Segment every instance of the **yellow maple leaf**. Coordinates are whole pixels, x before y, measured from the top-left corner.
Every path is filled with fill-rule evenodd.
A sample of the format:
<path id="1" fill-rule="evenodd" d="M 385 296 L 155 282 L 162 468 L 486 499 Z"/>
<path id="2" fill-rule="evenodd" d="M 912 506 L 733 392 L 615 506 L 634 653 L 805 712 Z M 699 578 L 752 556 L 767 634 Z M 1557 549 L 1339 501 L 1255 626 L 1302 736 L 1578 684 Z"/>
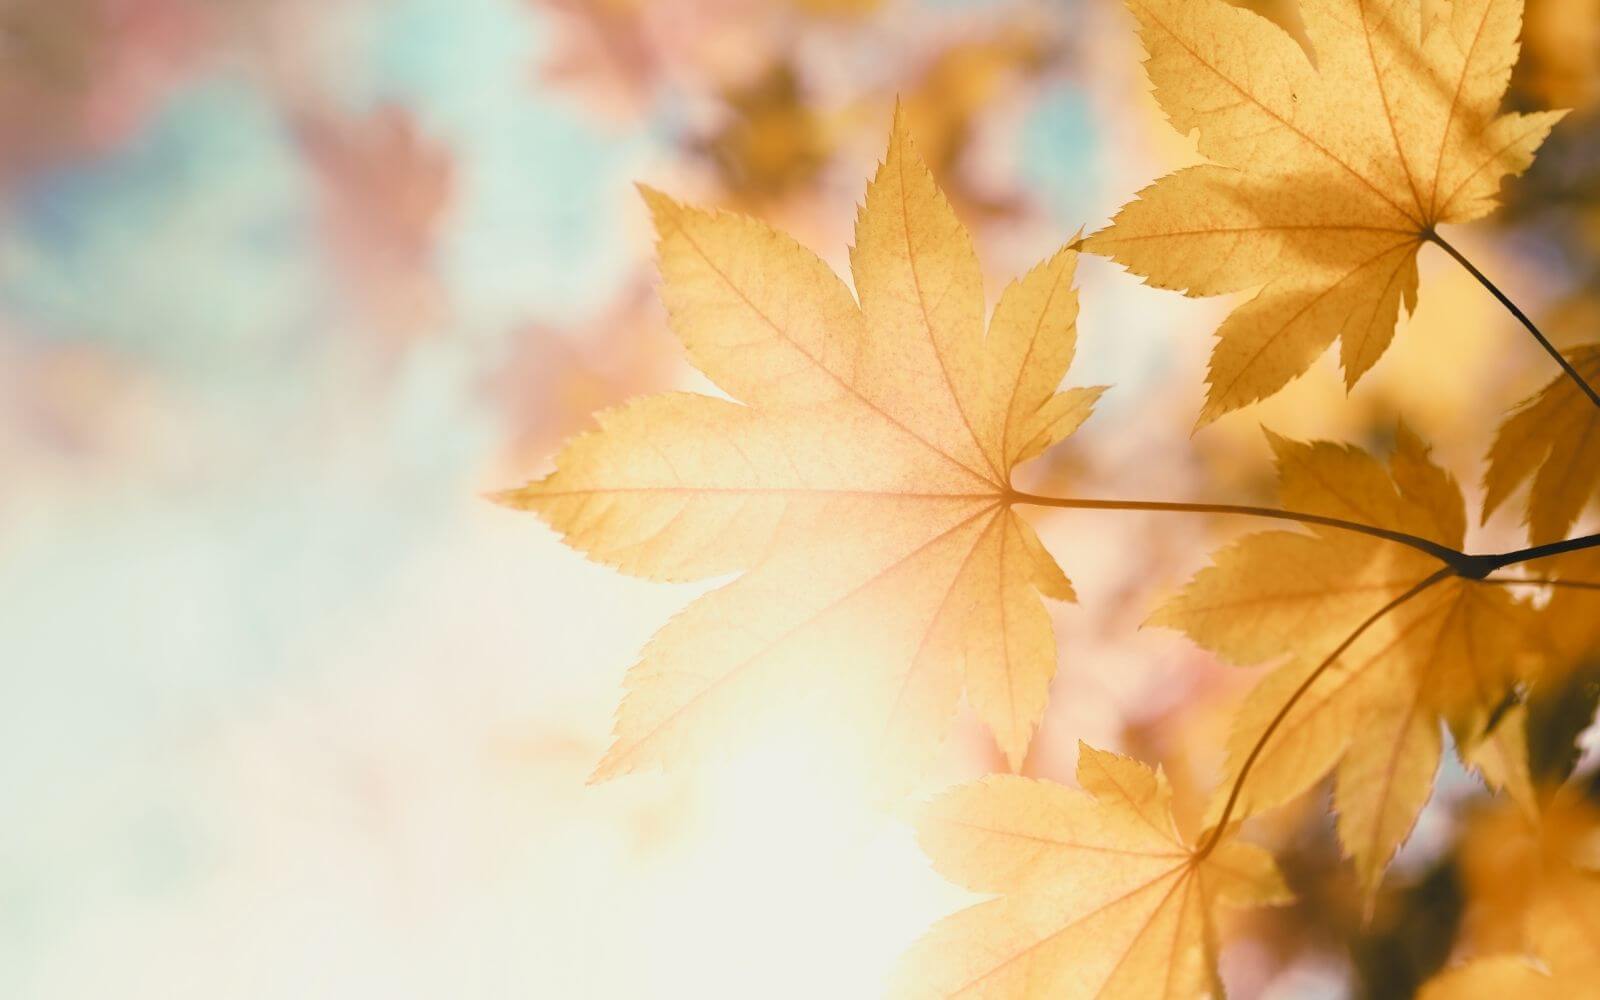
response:
<path id="1" fill-rule="evenodd" d="M 1027 523 L 1013 512 L 1009 470 L 1067 436 L 1087 417 L 1101 389 L 1057 390 L 1075 347 L 1074 251 L 1063 250 L 1005 289 L 984 335 L 982 280 L 972 242 L 916 154 L 898 111 L 888 150 L 859 215 L 851 264 L 860 303 L 823 262 L 790 239 L 750 218 L 691 209 L 646 189 L 658 234 L 663 293 L 673 328 L 696 366 L 737 401 L 680 393 L 646 398 L 600 416 L 600 429 L 568 444 L 551 475 L 498 498 L 512 506 L 536 511 L 585 554 L 633 574 L 677 581 L 744 569 L 736 580 L 694 602 L 654 637 L 629 675 L 612 746 L 596 771 L 597 779 L 724 745 L 759 718 L 761 708 L 819 692 L 834 732 L 862 735 L 876 751 L 920 761 L 944 732 L 962 689 L 1016 768 L 1043 712 L 1056 661 L 1052 628 L 1039 595 L 1072 601 L 1072 586 Z"/>
<path id="2" fill-rule="evenodd" d="M 1563 374 L 1521 404 L 1499 427 L 1488 457 L 1483 518 L 1487 519 L 1524 481 L 1532 480 L 1524 512 L 1530 539 L 1535 546 L 1562 539 L 1600 490 L 1600 412 L 1574 381 Z M 1588 383 L 1600 382 L 1600 343 L 1565 352 L 1570 363 Z"/>
<path id="3" fill-rule="evenodd" d="M 1336 767 L 1335 804 L 1342 843 L 1354 857 L 1359 880 L 1370 893 L 1430 795 L 1441 752 L 1440 718 L 1449 722 L 1462 752 L 1479 751 L 1484 775 L 1522 797 L 1530 795 L 1525 750 L 1509 729 L 1497 726 L 1487 748 L 1484 729 L 1523 669 L 1520 659 L 1539 625 L 1534 611 L 1498 586 L 1441 573 L 1440 561 L 1414 549 L 1332 528 L 1319 528 L 1308 534 L 1276 531 L 1253 534 L 1215 554 L 1213 563 L 1153 616 L 1150 623 L 1182 630 L 1202 646 L 1237 664 L 1248 665 L 1289 657 L 1245 698 L 1230 735 L 1226 791 L 1251 761 L 1238 801 L 1241 816 L 1286 803 Z M 1323 442 L 1301 444 L 1273 436 L 1285 508 L 1402 530 L 1459 550 L 1465 534 L 1465 503 L 1455 480 L 1431 461 L 1425 446 L 1402 425 L 1388 469 L 1360 449 Z M 1210 813 L 1216 819 L 1226 799 L 1219 794 Z M 1285 714 L 1284 707 L 1302 686 L 1305 690 Z"/>
<path id="4" fill-rule="evenodd" d="M 1561 112 L 1497 115 L 1516 55 L 1522 0 L 1461 0 L 1429 6 L 1417 0 L 1302 0 L 1301 11 L 1316 64 L 1287 33 L 1255 14 L 1218 0 L 1129 0 L 1149 56 L 1146 66 L 1160 104 L 1180 132 L 1198 131 L 1199 151 L 1212 162 L 1178 171 L 1147 188 L 1083 246 L 1118 261 L 1156 285 L 1201 297 L 1260 288 L 1217 330 L 1201 424 L 1274 393 L 1303 372 L 1338 337 L 1346 383 L 1351 387 L 1383 354 L 1392 338 L 1401 303 L 1414 308 L 1418 284 L 1416 254 L 1438 225 L 1470 221 L 1492 210 L 1503 178 L 1524 171 Z"/>
<path id="5" fill-rule="evenodd" d="M 1189 998 L 1215 992 L 1214 925 L 1218 908 L 1283 904 L 1290 897 L 1268 852 L 1225 836 L 1209 852 L 1190 845 L 1176 830 L 1171 811 L 1171 791 L 1164 774 L 1132 759 L 1081 745 L 1077 777 L 1084 791 L 1016 776 L 992 776 L 960 787 L 933 801 L 920 822 L 920 838 L 937 871 L 955 883 L 999 896 L 939 921 L 903 958 L 890 994 L 898 998 Z"/>

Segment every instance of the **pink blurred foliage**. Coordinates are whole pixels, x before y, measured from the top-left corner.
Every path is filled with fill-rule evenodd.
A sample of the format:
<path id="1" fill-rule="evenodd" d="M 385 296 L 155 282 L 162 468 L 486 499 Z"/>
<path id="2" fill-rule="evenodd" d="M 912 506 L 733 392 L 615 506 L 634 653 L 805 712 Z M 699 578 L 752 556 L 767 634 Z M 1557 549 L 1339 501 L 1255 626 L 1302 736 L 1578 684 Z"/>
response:
<path id="1" fill-rule="evenodd" d="M 360 317 L 393 342 L 405 342 L 442 322 L 446 309 L 446 296 L 434 264 L 436 245 L 457 191 L 453 156 L 444 145 L 423 134 L 410 110 L 389 104 L 359 117 L 321 111 L 301 113 L 295 128 L 320 194 L 319 215 L 328 251 Z"/>
<path id="2" fill-rule="evenodd" d="M 556 28 L 549 55 L 539 68 L 538 83 L 581 93 L 619 121 L 642 113 L 654 78 L 660 71 L 662 60 L 650 41 L 635 4 L 627 0 L 528 0 L 533 7 L 548 14 Z"/>
<path id="3" fill-rule="evenodd" d="M 531 324 L 511 335 L 507 358 L 493 369 L 485 387 L 505 417 L 505 468 L 518 474 L 527 472 L 531 463 L 544 463 L 561 441 L 591 424 L 591 414 L 661 387 L 680 366 L 681 348 L 668 331 L 652 285 L 642 278 L 624 289 L 596 318 L 567 328 L 555 328 L 545 324 Z"/>

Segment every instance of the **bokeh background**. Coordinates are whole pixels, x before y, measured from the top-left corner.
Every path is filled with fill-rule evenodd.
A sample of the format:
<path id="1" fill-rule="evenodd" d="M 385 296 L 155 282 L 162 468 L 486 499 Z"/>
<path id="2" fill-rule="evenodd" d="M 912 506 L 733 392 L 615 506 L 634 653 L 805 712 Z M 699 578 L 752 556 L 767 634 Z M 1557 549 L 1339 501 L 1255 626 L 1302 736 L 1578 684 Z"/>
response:
<path id="1" fill-rule="evenodd" d="M 644 391 L 705 385 L 682 361 L 654 298 L 650 234 L 633 182 L 769 218 L 842 268 L 855 210 L 900 98 L 922 151 L 976 235 L 992 292 L 1165 172 L 1196 158 L 1149 99 L 1130 17 L 1107 0 L 0 0 L 0 996 L 26 998 L 873 997 L 899 949 L 966 898 L 927 869 L 900 817 L 878 808 L 850 766 L 815 741 L 777 732 L 753 753 L 700 771 L 585 786 L 632 656 L 700 588 L 646 584 L 583 562 L 534 519 L 491 506 L 481 494 L 537 475 L 593 411 Z M 1228 305 L 1150 290 L 1104 261 L 1084 260 L 1077 383 L 1115 385 L 1090 425 L 1029 472 L 1040 488 L 1093 496 L 1271 502 L 1272 477 L 1259 427 L 1383 446 L 1403 416 L 1471 488 L 1498 414 L 1551 377 L 1549 363 L 1443 254 L 1425 254 L 1422 304 L 1395 347 L 1347 400 L 1331 357 L 1288 392 L 1191 437 L 1209 335 Z M 1230 705 L 1254 679 L 1138 623 L 1239 524 L 1079 511 L 1038 520 L 1082 597 L 1055 612 L 1063 667 L 1027 773 L 1070 782 L 1078 738 L 1164 763 L 1192 812 L 1213 781 Z M 1400 996 L 1442 962 L 1473 901 L 1468 847 L 1493 816 L 1473 777 L 1449 771 L 1370 920 L 1364 919 L 1330 839 L 1320 794 L 1261 825 L 1306 902 L 1231 929 L 1223 970 L 1238 997 Z M 1454 239 L 1564 343 L 1590 337 L 1600 312 L 1599 2 L 1533 0 L 1513 104 L 1577 108 L 1495 220 Z M 1003 766 L 979 728 L 965 722 L 928 786 Z M 1481 545 L 1516 542 L 1514 513 L 1481 529 Z M 1293 31 L 1293 1 L 1255 4 Z"/>

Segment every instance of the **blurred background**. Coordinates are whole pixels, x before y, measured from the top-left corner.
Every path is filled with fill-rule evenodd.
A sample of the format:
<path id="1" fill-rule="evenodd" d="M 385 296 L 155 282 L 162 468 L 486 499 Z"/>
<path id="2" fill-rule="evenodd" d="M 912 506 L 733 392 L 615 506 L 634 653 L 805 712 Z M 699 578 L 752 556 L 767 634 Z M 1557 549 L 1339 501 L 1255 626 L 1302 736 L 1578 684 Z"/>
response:
<path id="1" fill-rule="evenodd" d="M 1115 2 L 996 0 L 0 0 L 0 931 L 0 996 L 25 998 L 866 997 L 926 924 L 969 900 L 929 871 L 901 819 L 876 808 L 850 767 L 811 741 L 777 735 L 753 754 L 691 774 L 635 776 L 587 789 L 627 667 L 652 631 L 703 588 L 646 584 L 584 562 L 533 518 L 492 507 L 481 494 L 542 474 L 562 439 L 631 394 L 704 385 L 682 360 L 654 297 L 650 234 L 633 182 L 768 218 L 843 269 L 856 204 L 881 153 L 897 95 L 924 155 L 976 236 L 994 297 L 1005 282 L 1195 154 L 1150 100 L 1130 19 Z M 1404 416 L 1474 493 L 1499 414 L 1554 375 L 1548 361 L 1464 272 L 1430 251 L 1417 316 L 1348 400 L 1331 357 L 1288 392 L 1192 436 L 1210 335 L 1229 303 L 1152 291 L 1104 261 L 1085 259 L 1076 383 L 1115 385 L 1086 429 L 1025 472 L 1035 487 L 1085 496 L 1272 502 L 1272 475 L 1260 429 L 1383 446 Z M 1230 706 L 1255 678 L 1138 623 L 1240 524 L 1076 511 L 1036 522 L 1080 590 L 1080 605 L 1054 608 L 1063 664 L 1027 773 L 1070 782 L 1079 738 L 1167 765 L 1185 811 L 1196 812 L 1217 769 Z M 1237 997 L 1403 996 L 1442 961 L 1474 901 L 1469 846 L 1498 820 L 1471 777 L 1452 765 L 1368 922 L 1336 857 L 1321 793 L 1261 824 L 1305 903 L 1231 927 L 1223 968 Z M 1533 0 L 1512 104 L 1576 108 L 1493 222 L 1451 237 L 1565 345 L 1591 336 L 1600 312 L 1600 0 Z M 966 722 L 928 787 L 1004 766 L 980 728 Z M 1480 531 L 1478 547 L 1517 543 L 1513 512 Z M 1293 1 L 1254 4 L 1294 31 Z"/>

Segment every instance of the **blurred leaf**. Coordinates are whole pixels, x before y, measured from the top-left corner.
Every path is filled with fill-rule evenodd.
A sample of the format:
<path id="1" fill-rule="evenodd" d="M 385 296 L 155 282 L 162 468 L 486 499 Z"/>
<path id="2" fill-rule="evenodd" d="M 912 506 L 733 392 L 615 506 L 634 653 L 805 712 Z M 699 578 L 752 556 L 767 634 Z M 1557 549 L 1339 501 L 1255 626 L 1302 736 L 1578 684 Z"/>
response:
<path id="1" fill-rule="evenodd" d="M 952 179 L 951 198 L 966 212 L 1000 216 L 1017 210 L 1016 201 L 983 194 L 971 181 L 962 163 L 972 150 L 985 114 L 993 111 L 997 99 L 1049 66 L 1058 56 L 1058 47 L 1046 30 L 1020 20 L 982 38 L 962 39 L 940 50 L 904 94 L 904 109 L 935 176 Z"/>
<path id="2" fill-rule="evenodd" d="M 547 83 L 577 91 L 604 110 L 621 115 L 635 115 L 643 106 L 661 62 L 650 41 L 643 17 L 648 5 L 640 0 L 528 0 L 536 8 L 549 13 L 558 33 L 548 55 L 539 68 L 540 78 Z"/>
<path id="3" fill-rule="evenodd" d="M 793 66 L 785 62 L 772 66 L 764 76 L 751 85 L 736 90 L 726 98 L 732 118 L 725 127 L 706 144 L 721 173 L 725 188 L 743 198 L 758 201 L 780 195 L 812 181 L 831 153 L 831 142 L 818 116 L 802 97 Z"/>
<path id="4" fill-rule="evenodd" d="M 1600 925 L 1600 852 L 1600 810 L 1569 785 L 1550 798 L 1539 816 L 1533 819 L 1516 810 L 1493 810 L 1474 818 L 1461 852 L 1472 907 L 1469 914 L 1477 954 L 1489 955 L 1438 976 L 1421 994 L 1431 1000 L 1466 1000 L 1493 995 L 1499 997 L 1565 998 L 1588 995 L 1600 977 L 1600 939 L 1593 930 Z"/>
<path id="5" fill-rule="evenodd" d="M 455 195 L 454 165 L 448 150 L 421 134 L 410 111 L 391 105 L 354 120 L 317 115 L 303 119 L 299 138 L 320 184 L 328 245 L 348 287 L 362 311 L 383 329 L 417 333 L 438 320 L 443 292 L 433 274 L 433 251 L 445 215 Z"/>
<path id="6" fill-rule="evenodd" d="M 1523 38 L 1524 55 L 1518 67 L 1517 82 L 1537 100 L 1549 106 L 1572 108 L 1578 114 L 1590 113 L 1600 102 L 1600 0 L 1528 0 Z"/>

